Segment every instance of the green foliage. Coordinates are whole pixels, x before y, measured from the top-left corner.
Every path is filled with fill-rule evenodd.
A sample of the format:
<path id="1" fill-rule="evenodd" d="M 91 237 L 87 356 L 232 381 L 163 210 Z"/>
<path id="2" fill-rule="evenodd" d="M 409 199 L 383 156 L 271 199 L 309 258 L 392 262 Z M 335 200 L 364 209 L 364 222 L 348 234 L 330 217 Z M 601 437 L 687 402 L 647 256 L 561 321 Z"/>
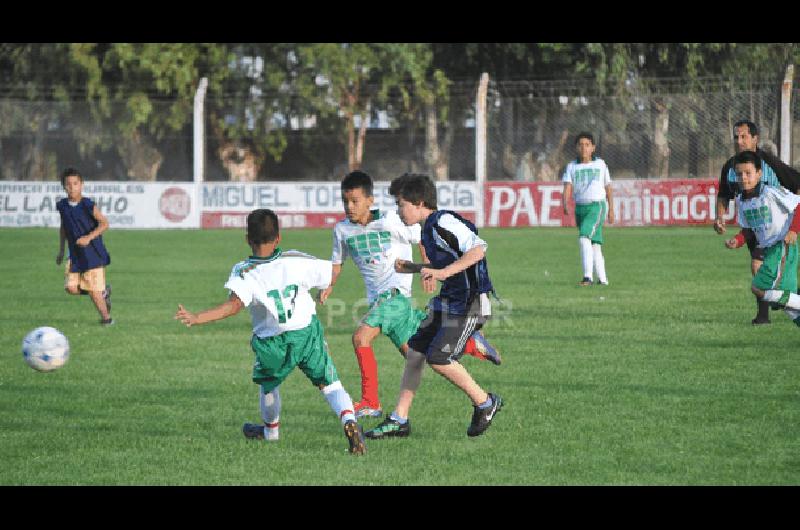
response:
<path id="1" fill-rule="evenodd" d="M 4 406 L 0 421 L 0 485 L 796 485 L 800 479 L 796 458 L 799 429 L 797 328 L 781 312 L 772 312 L 771 326 L 755 328 L 748 323 L 754 313 L 747 250 L 728 251 L 710 228 L 608 228 L 604 250 L 611 286 L 577 287 L 580 270 L 575 228 L 487 229 L 480 232 L 489 244 L 490 271 L 503 304 L 496 304 L 485 334 L 504 354 L 501 367 L 466 357 L 463 362 L 481 385 L 506 397 L 507 404 L 485 435 L 471 440 L 465 434 L 472 410 L 466 397 L 427 368 L 410 415 L 413 428 L 410 438 L 369 442 L 365 458 L 351 458 L 340 425 L 317 390 L 297 371 L 282 386 L 281 440 L 273 445 L 248 442 L 241 436 L 241 423 L 258 421 L 257 388 L 251 383 L 250 320 L 247 314 L 188 330 L 172 318 L 179 302 L 195 310 L 222 302 L 231 265 L 248 254 L 241 230 L 191 231 L 110 230 L 104 237 L 113 258 L 107 277 L 113 283 L 115 327 L 101 328 L 89 299 L 63 293 L 63 268 L 53 264 L 58 238 L 56 229 L 0 229 L 0 246 L 16 250 L 0 263 L 0 296 L 15 303 L 0 307 L 0 383 Z M 332 356 L 345 388 L 357 399 L 360 379 L 350 337 L 365 306 L 355 307 L 365 289 L 354 266 L 346 263 L 332 297 L 345 304 L 345 315 L 332 303 L 317 308 Z M 19 345 L 26 331 L 41 325 L 53 325 L 67 334 L 73 353 L 66 367 L 48 374 L 34 372 L 23 363 Z M 380 376 L 380 394 L 385 410 L 395 404 L 403 360 L 385 336 L 374 343 Z M 330 254 L 330 230 L 284 230 L 283 245 L 324 257 Z M 428 300 L 415 279 L 414 298 L 419 308 Z"/>

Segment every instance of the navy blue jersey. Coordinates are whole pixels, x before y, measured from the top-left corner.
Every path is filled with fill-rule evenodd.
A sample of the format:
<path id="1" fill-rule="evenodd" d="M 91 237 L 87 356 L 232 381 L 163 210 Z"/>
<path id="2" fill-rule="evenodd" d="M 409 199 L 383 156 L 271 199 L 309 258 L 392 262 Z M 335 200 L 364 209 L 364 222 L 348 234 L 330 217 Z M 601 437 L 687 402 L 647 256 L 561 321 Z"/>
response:
<path id="1" fill-rule="evenodd" d="M 91 199 L 84 197 L 74 206 L 70 205 L 67 198 L 62 199 L 55 205 L 61 216 L 61 225 L 65 232 L 69 248 L 70 272 L 84 272 L 91 269 L 106 266 L 110 263 L 110 257 L 102 241 L 102 236 L 93 239 L 87 247 L 81 247 L 76 244 L 77 239 L 86 235 L 98 227 L 98 223 L 93 214 L 95 204 Z"/>
<path id="2" fill-rule="evenodd" d="M 478 232 L 474 224 L 454 212 L 446 210 L 437 210 L 428 216 L 423 226 L 421 241 L 432 267 L 438 269 L 446 267 L 456 261 L 467 251 L 477 246 L 486 246 L 485 242 L 477 236 Z M 453 314 L 466 314 L 470 306 L 479 294 L 493 292 L 493 288 L 488 272 L 488 266 L 485 257 L 477 263 L 443 281 L 439 295 L 432 300 L 434 310 L 444 310 Z"/>

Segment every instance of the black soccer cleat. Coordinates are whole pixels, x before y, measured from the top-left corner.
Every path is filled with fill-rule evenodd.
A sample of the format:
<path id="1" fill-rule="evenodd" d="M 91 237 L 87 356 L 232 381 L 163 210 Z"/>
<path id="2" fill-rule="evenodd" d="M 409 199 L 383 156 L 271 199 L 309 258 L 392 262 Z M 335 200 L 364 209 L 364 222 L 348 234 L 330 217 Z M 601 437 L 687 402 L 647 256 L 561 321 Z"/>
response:
<path id="1" fill-rule="evenodd" d="M 589 286 L 593 285 L 592 279 L 589 277 L 584 277 L 578 284 L 578 285 L 583 286 Z"/>
<path id="2" fill-rule="evenodd" d="M 407 437 L 410 433 L 410 422 L 408 419 L 404 425 L 391 418 L 388 414 L 381 423 L 371 430 L 366 432 L 365 436 L 370 439 L 381 439 L 389 437 Z"/>
<path id="3" fill-rule="evenodd" d="M 361 426 L 356 421 L 350 420 L 344 424 L 344 432 L 349 444 L 349 453 L 356 455 L 362 455 L 366 453 L 366 449 L 363 432 Z"/>
<path id="4" fill-rule="evenodd" d="M 467 435 L 471 437 L 480 435 L 488 429 L 492 422 L 496 413 L 500 411 L 504 403 L 501 397 L 495 394 L 488 393 L 492 401 L 492 405 L 483 410 L 475 405 L 471 423 L 467 431 Z"/>

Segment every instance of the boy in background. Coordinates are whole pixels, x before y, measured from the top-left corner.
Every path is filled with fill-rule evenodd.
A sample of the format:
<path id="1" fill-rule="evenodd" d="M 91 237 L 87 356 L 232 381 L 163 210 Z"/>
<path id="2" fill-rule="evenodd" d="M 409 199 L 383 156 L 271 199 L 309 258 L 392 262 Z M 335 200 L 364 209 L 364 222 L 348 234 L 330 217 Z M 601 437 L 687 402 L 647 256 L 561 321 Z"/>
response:
<path id="1" fill-rule="evenodd" d="M 576 142 L 577 159 L 569 163 L 562 178 L 564 185 L 562 198 L 564 216 L 569 214 L 568 204 L 574 191 L 576 224 L 579 231 L 579 245 L 584 278 L 578 284 L 586 287 L 593 284 L 593 272 L 596 272 L 598 284 L 608 285 L 602 248 L 603 240 L 602 228 L 607 213 L 609 222 L 614 223 L 614 213 L 611 192 L 611 177 L 606 163 L 594 155 L 596 147 L 593 136 L 589 133 L 583 132 L 577 135 Z"/>
<path id="2" fill-rule="evenodd" d="M 366 452 L 362 431 L 355 418 L 352 400 L 342 385 L 324 339 L 323 329 L 316 315 L 315 303 L 308 290 L 312 288 L 325 288 L 331 283 L 332 263 L 294 250 L 283 251 L 278 247 L 280 240 L 278 217 L 272 210 L 258 209 L 248 214 L 246 239 L 253 253 L 249 258 L 234 265 L 225 286 L 230 292 L 228 300 L 217 306 L 197 313 L 192 313 L 179 304 L 175 317 L 189 327 L 234 316 L 244 307 L 250 308 L 253 333 L 250 344 L 256 356 L 251 379 L 259 385 L 259 400 L 263 425 L 244 423 L 243 434 L 249 439 L 278 441 L 281 404 L 279 386 L 297 366 L 319 390 L 343 425 L 351 454 L 360 455 Z"/>
<path id="3" fill-rule="evenodd" d="M 114 323 L 110 315 L 111 305 L 111 286 L 105 283 L 105 269 L 110 263 L 110 256 L 102 240 L 102 235 L 108 228 L 108 220 L 90 198 L 82 196 L 83 178 L 75 168 L 68 168 L 61 174 L 61 182 L 68 196 L 57 202 L 56 207 L 60 215 L 59 250 L 56 260 L 56 265 L 61 265 L 64 255 L 65 240 L 69 246 L 69 256 L 65 271 L 65 291 L 73 295 L 89 295 L 101 317 L 100 325 L 110 325 Z"/>
<path id="4" fill-rule="evenodd" d="M 739 248 L 745 244 L 750 232 L 755 238 L 758 248 L 763 250 L 763 262 L 754 276 L 751 285 L 751 291 L 759 302 L 763 301 L 783 310 L 800 327 L 800 295 L 796 294 L 797 286 L 797 268 L 798 258 L 797 235 L 800 230 L 800 197 L 781 187 L 767 185 L 762 182 L 762 162 L 759 156 L 751 151 L 743 151 L 734 157 L 734 166 L 741 186 L 736 198 L 736 204 L 741 232 L 725 242 L 727 248 Z"/>

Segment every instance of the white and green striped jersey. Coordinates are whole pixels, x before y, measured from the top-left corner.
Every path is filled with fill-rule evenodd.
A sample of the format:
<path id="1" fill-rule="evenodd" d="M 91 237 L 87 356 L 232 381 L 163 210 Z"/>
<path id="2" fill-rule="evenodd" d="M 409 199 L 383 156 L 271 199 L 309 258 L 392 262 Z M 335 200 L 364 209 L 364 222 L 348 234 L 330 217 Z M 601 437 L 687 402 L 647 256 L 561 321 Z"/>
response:
<path id="1" fill-rule="evenodd" d="M 572 184 L 575 202 L 578 204 L 586 204 L 594 202 L 603 201 L 606 199 L 606 192 L 605 187 L 611 183 L 611 179 L 608 167 L 604 161 L 600 158 L 595 157 L 589 163 L 582 163 L 577 160 L 571 161 L 567 166 L 562 178 L 562 182 Z"/>
<path id="2" fill-rule="evenodd" d="M 224 287 L 237 295 L 251 313 L 253 333 L 260 338 L 275 336 L 285 332 L 304 328 L 309 325 L 316 312 L 315 302 L 308 290 L 314 288 L 324 289 L 330 284 L 332 275 L 332 263 L 295 250 L 282 251 L 278 248 L 270 257 L 260 257 L 252 256 L 234 266 Z"/>
<path id="3" fill-rule="evenodd" d="M 333 231 L 333 247 L 331 261 L 335 264 L 342 264 L 348 255 L 354 261 L 365 283 L 367 298 L 371 304 L 381 293 L 396 287 L 405 296 L 411 296 L 413 275 L 396 273 L 394 269 L 395 259 L 413 260 L 412 244 L 419 243 L 421 236 L 421 228 L 419 224 L 406 226 L 395 211 L 372 210 L 372 221 L 365 226 L 350 221 L 346 219 L 337 223 Z"/>
<path id="4" fill-rule="evenodd" d="M 736 203 L 738 214 L 738 223 L 743 228 L 750 228 L 756 236 L 759 248 L 767 248 L 783 240 L 788 232 L 796 208 L 800 201 L 800 197 L 782 187 L 777 187 L 759 184 L 760 192 L 751 198 L 743 199 L 741 194 L 736 196 Z"/>

